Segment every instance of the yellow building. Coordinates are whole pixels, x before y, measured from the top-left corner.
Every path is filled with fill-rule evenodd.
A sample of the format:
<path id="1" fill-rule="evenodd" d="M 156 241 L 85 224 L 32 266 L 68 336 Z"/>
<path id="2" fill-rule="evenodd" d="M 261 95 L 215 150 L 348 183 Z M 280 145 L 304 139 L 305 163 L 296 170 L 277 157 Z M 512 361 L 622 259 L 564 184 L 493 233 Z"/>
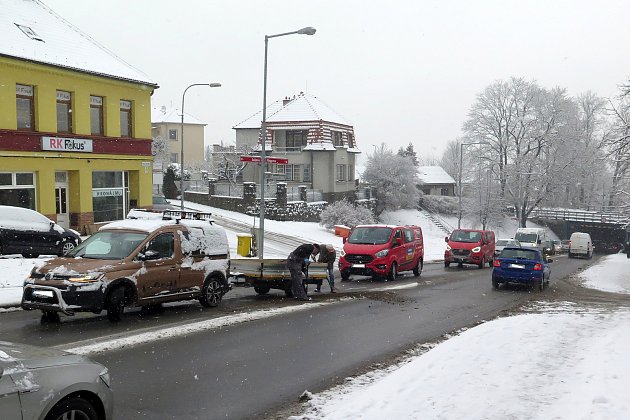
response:
<path id="1" fill-rule="evenodd" d="M 0 141 L 0 204 L 25 207 L 36 210 L 63 226 L 83 231 L 88 224 L 124 218 L 129 208 L 152 206 L 151 112 L 150 97 L 158 86 L 145 75 L 108 51 L 36 0 L 14 1 L 0 0 L 3 12 L 0 16 Z"/>

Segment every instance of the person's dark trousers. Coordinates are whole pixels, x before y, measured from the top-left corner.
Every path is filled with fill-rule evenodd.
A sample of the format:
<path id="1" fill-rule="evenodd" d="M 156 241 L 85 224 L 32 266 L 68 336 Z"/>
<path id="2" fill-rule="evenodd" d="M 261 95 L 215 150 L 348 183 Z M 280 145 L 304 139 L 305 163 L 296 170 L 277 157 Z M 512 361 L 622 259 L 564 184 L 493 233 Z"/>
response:
<path id="1" fill-rule="evenodd" d="M 327 277 L 329 285 L 331 290 L 334 290 L 334 268 L 327 268 Z"/>
<path id="2" fill-rule="evenodd" d="M 296 260 L 289 258 L 287 261 L 287 266 L 291 274 L 292 283 L 291 286 L 292 292 L 294 297 L 298 299 L 306 299 L 307 297 L 306 293 L 304 289 L 302 278 L 302 260 Z"/>

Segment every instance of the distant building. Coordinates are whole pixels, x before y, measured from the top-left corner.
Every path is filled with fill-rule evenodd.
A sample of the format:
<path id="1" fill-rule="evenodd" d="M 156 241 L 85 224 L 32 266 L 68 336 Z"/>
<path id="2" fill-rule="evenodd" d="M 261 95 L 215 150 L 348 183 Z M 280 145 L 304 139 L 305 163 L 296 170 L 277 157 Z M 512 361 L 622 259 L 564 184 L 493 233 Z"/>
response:
<path id="1" fill-rule="evenodd" d="M 419 189 L 426 195 L 455 196 L 455 190 L 456 182 L 441 166 L 421 166 L 417 168 L 418 177 L 420 180 Z"/>
<path id="2" fill-rule="evenodd" d="M 150 98 L 157 85 L 145 74 L 125 62 L 70 24 L 39 1 L 31 0 L 10 1 L 0 0 L 0 127 L 0 204 L 35 209 L 63 226 L 81 230 L 93 223 L 125 218 L 129 207 L 149 207 L 152 203 L 152 168 L 150 114 Z"/>
<path id="3" fill-rule="evenodd" d="M 165 162 L 163 162 L 163 168 L 171 163 L 181 163 L 181 111 L 176 108 L 169 108 L 165 106 L 153 107 L 151 115 L 152 131 L 153 138 L 160 137 L 165 140 L 168 149 Z M 204 141 L 204 129 L 206 124 L 185 112 L 184 119 L 184 164 L 187 168 L 200 166 L 204 161 L 205 152 Z"/>
<path id="4" fill-rule="evenodd" d="M 345 197 L 354 198 L 355 184 L 356 156 L 361 152 L 357 147 L 353 125 L 315 96 L 303 93 L 296 96 L 272 103 L 267 109 L 267 132 L 265 136 L 267 156 L 285 158 L 289 161 L 288 165 L 268 164 L 266 170 L 273 178 L 285 180 L 288 185 L 305 185 L 312 189 L 321 191 L 324 200 L 332 202 Z M 262 136 L 260 131 L 263 112 L 259 112 L 233 127 L 236 132 L 236 150 L 251 148 L 260 151 Z M 259 182 L 259 166 L 250 164 L 243 172 L 243 181 Z"/>

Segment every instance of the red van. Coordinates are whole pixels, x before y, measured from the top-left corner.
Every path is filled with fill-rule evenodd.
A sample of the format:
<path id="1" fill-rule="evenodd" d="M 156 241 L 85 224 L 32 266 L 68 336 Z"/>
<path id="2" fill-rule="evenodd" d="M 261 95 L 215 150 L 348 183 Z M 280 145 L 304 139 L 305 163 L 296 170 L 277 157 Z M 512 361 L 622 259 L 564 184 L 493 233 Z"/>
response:
<path id="1" fill-rule="evenodd" d="M 492 268 L 495 248 L 495 236 L 493 231 L 462 229 L 457 229 L 452 232 L 450 237 L 445 238 L 447 244 L 444 256 L 444 263 L 445 267 L 449 267 L 451 263 L 457 263 L 460 267 L 464 264 L 476 264 L 481 270 L 486 262 Z"/>
<path id="2" fill-rule="evenodd" d="M 390 280 L 394 280 L 398 272 L 412 270 L 415 276 L 419 276 L 423 268 L 424 251 L 422 229 L 418 226 L 364 225 L 359 225 L 352 230 L 348 238 L 344 240 L 344 245 L 339 262 L 339 269 L 343 280 L 347 280 L 351 274 L 376 277 L 385 277 Z"/>

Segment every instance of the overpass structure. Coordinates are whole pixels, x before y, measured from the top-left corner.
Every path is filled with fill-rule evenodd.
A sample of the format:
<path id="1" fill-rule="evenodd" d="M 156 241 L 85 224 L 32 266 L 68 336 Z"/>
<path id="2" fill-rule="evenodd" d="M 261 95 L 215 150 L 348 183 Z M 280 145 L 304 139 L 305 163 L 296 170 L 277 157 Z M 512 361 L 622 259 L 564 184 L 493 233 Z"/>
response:
<path id="1" fill-rule="evenodd" d="M 630 221 L 630 214 L 617 212 L 592 211 L 567 209 L 551 209 L 539 208 L 532 211 L 529 216 L 529 219 L 539 224 L 549 226 L 561 239 L 568 239 L 573 232 L 585 232 L 589 233 L 594 241 L 600 241 L 608 243 L 624 243 L 626 228 Z"/>

